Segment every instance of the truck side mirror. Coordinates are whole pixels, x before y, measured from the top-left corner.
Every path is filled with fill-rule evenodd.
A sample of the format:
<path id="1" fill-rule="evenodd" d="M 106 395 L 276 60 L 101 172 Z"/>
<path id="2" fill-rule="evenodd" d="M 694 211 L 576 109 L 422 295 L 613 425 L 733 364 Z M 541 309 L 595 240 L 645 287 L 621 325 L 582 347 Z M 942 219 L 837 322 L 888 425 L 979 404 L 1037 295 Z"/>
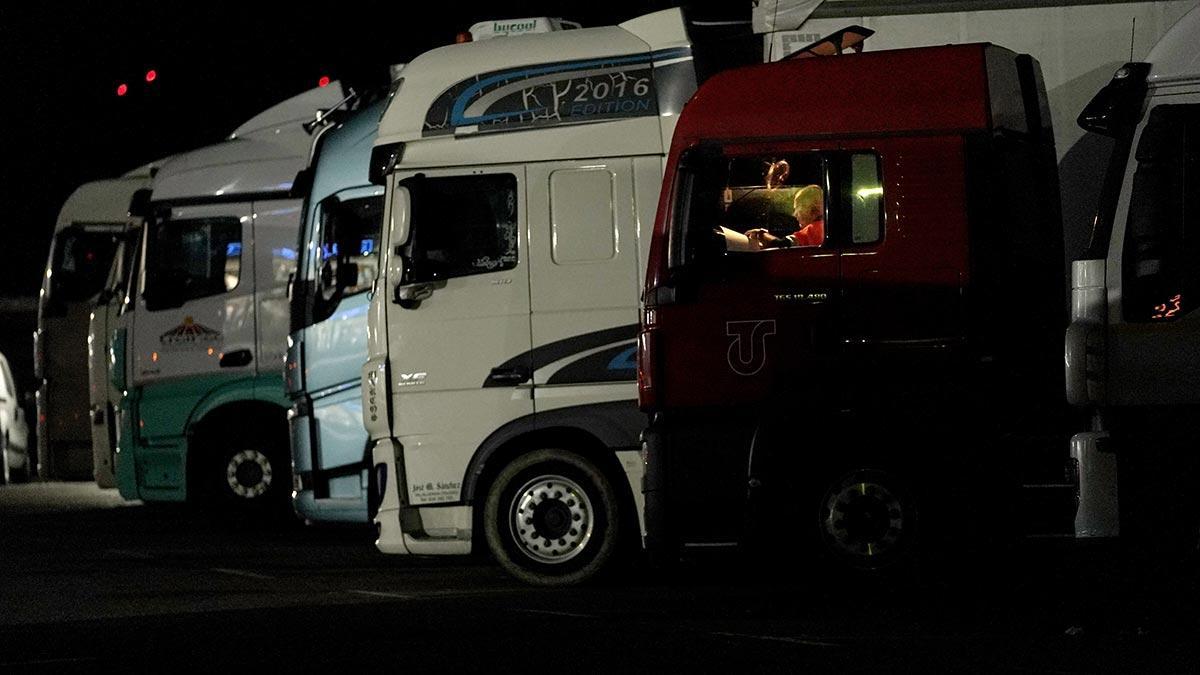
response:
<path id="1" fill-rule="evenodd" d="M 390 244 L 394 247 L 402 246 L 408 243 L 412 214 L 412 195 L 408 187 L 401 186 L 396 188 L 393 195 L 390 221 L 389 225 L 390 231 Z"/>
<path id="2" fill-rule="evenodd" d="M 133 193 L 127 212 L 128 217 L 140 219 L 147 217 L 150 213 L 150 206 L 152 195 L 152 190 L 148 188 L 142 188 Z"/>

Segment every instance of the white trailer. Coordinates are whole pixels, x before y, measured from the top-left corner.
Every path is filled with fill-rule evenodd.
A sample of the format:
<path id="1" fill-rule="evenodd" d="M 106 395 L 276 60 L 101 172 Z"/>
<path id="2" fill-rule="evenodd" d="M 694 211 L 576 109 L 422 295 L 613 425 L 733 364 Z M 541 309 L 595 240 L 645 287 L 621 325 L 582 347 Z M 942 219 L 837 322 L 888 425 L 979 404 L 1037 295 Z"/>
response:
<path id="1" fill-rule="evenodd" d="M 1072 269 L 1072 321 L 1067 333 L 1065 356 L 1068 400 L 1092 414 L 1092 428 L 1072 438 L 1072 453 L 1080 465 L 1080 506 L 1076 523 L 1077 537 L 1128 537 L 1136 549 L 1163 561 L 1196 552 L 1200 531 L 1200 504 L 1195 482 L 1200 478 L 1200 459 L 1194 446 L 1200 430 L 1200 311 L 1200 143 L 1200 9 L 1195 9 L 1175 24 L 1142 62 L 1126 63 L 1079 117 L 1081 126 L 1114 139 L 1115 148 L 1104 179 L 1089 248 Z"/>
<path id="2" fill-rule="evenodd" d="M 1034 57 L 1040 63 L 1053 120 L 1058 157 L 1067 262 L 1080 254 L 1086 245 L 1110 143 L 1065 121 L 1074 119 L 1115 70 L 1127 61 L 1144 57 L 1173 23 L 1198 4 L 1195 0 L 1136 1 L 1120 0 L 922 0 L 900 3 L 889 0 L 828 0 L 820 3 L 779 1 L 778 5 L 807 4 L 812 14 L 795 30 L 773 32 L 764 40 L 764 56 L 774 61 L 852 23 L 876 31 L 864 44 L 865 51 L 979 42 L 991 42 Z"/>

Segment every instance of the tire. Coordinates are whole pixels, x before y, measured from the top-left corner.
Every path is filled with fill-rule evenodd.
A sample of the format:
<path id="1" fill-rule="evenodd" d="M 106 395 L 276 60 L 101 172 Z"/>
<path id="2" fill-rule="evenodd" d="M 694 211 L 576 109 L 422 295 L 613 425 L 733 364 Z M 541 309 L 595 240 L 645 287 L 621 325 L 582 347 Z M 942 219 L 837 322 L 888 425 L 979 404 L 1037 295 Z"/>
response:
<path id="1" fill-rule="evenodd" d="M 28 483 L 32 481 L 32 477 L 30 471 L 30 461 L 27 454 L 25 465 L 14 473 L 10 470 L 10 477 L 15 476 L 15 482 Z"/>
<path id="2" fill-rule="evenodd" d="M 221 514 L 257 517 L 282 517 L 289 509 L 291 486 L 290 463 L 278 440 L 268 438 L 262 432 L 236 439 L 227 437 L 217 444 L 214 460 L 204 465 L 209 496 Z"/>
<path id="3" fill-rule="evenodd" d="M 815 532 L 814 540 L 823 559 L 839 570 L 863 573 L 876 573 L 904 567 L 913 561 L 917 546 L 919 520 L 916 500 L 909 482 L 898 472 L 873 462 L 863 462 L 823 474 L 825 478 L 817 482 L 811 494 L 816 496 L 809 525 Z"/>
<path id="4" fill-rule="evenodd" d="M 591 460 L 570 451 L 543 449 L 520 456 L 503 468 L 490 487 L 485 504 L 483 522 L 488 548 L 499 564 L 514 577 L 531 584 L 545 586 L 563 586 L 579 584 L 594 579 L 616 559 L 622 532 L 617 493 L 608 477 Z"/>

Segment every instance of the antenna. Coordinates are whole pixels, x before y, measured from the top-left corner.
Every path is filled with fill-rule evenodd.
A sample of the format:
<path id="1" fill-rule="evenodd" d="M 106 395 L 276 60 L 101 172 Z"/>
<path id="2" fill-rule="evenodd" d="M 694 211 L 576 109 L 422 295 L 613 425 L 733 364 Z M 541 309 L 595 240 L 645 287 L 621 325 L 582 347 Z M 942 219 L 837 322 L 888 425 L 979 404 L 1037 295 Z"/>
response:
<path id="1" fill-rule="evenodd" d="M 767 34 L 768 44 L 768 49 L 766 61 L 769 63 L 773 62 L 773 55 L 775 40 L 775 30 Z M 772 28 L 777 28 L 778 13 L 779 9 L 778 2 L 776 2 L 774 7 L 772 21 Z"/>
<path id="2" fill-rule="evenodd" d="M 1136 30 L 1136 16 L 1134 16 L 1132 22 L 1131 32 L 1130 55 L 1129 61 L 1133 63 L 1134 57 L 1134 46 Z"/>

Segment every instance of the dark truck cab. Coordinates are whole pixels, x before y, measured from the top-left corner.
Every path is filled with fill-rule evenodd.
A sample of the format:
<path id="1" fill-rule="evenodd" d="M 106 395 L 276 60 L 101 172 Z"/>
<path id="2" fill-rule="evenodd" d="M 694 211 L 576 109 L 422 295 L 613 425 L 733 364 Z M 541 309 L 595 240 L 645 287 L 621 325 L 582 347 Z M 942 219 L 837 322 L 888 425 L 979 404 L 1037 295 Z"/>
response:
<path id="1" fill-rule="evenodd" d="M 640 407 L 651 416 L 644 438 L 647 548 L 670 559 L 690 548 L 761 544 L 766 551 L 804 550 L 849 567 L 874 569 L 904 558 L 933 533 L 1000 533 L 1023 521 L 1027 532 L 1070 534 L 1077 494 L 1065 441 L 1069 436 L 1061 363 L 1067 299 L 1054 142 L 1044 87 L 1036 60 L 993 45 L 973 44 L 789 60 L 727 71 L 703 84 L 681 114 L 670 153 L 650 252 L 638 357 Z"/>

